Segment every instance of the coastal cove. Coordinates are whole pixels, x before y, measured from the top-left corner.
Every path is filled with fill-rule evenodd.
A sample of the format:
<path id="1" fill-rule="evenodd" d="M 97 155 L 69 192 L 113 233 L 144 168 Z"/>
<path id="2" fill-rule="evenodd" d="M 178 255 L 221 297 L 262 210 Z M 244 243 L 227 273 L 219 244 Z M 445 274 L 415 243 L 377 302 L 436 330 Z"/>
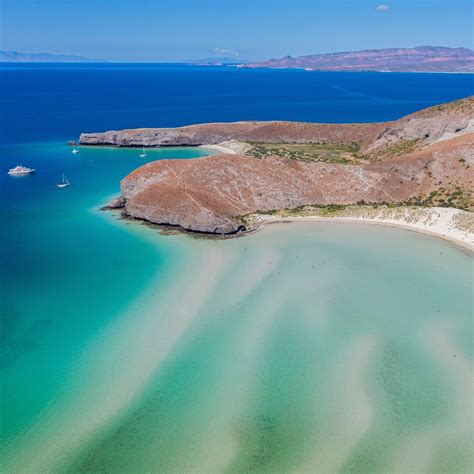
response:
<path id="1" fill-rule="evenodd" d="M 140 293 L 68 361 L 69 370 L 55 396 L 55 403 L 44 408 L 29 428 L 9 437 L 2 457 L 6 471 L 12 465 L 26 473 L 41 469 L 62 472 L 94 471 L 127 472 L 138 465 L 141 470 L 178 471 L 195 468 L 212 472 L 254 470 L 268 472 L 283 464 L 288 470 L 308 470 L 324 462 L 327 472 L 381 470 L 429 470 L 446 439 L 451 439 L 451 455 L 443 454 L 444 468 L 466 473 L 470 464 L 469 370 L 471 349 L 470 328 L 470 257 L 439 240 L 403 230 L 349 223 L 294 222 L 290 225 L 276 223 L 247 238 L 218 241 L 195 239 L 182 235 L 162 236 L 144 226 L 129 224 L 126 231 L 165 259 Z M 124 223 L 102 213 L 109 225 L 120 228 Z M 406 458 L 405 452 L 413 444 L 425 447 Z"/>
<path id="2" fill-rule="evenodd" d="M 258 230 L 241 238 L 205 239 L 182 233 L 167 235 L 141 221 L 121 218 L 120 211 L 104 212 L 99 209 L 120 193 L 120 182 L 134 170 L 149 162 L 214 160 L 225 146 L 145 148 L 147 157 L 140 157 L 142 148 L 80 146 L 75 156 L 65 142 L 79 139 L 79 132 L 141 126 L 167 127 L 217 120 L 377 121 L 394 119 L 427 106 L 473 94 L 472 83 L 459 75 L 399 74 L 380 80 L 381 74 L 319 73 L 166 65 L 84 65 L 9 66 L 3 73 L 0 99 L 3 103 L 0 188 L 0 308 L 2 323 L 0 346 L 1 396 L 0 471 L 21 473 L 132 472 L 337 472 L 469 472 L 472 464 L 472 253 L 436 237 L 389 226 L 399 223 L 461 239 L 472 249 L 472 235 L 449 225 L 462 211 L 436 207 L 431 209 L 350 207 L 332 217 L 261 213 L 247 215 Z M 17 165 L 33 167 L 36 173 L 22 177 L 7 176 L 6 170 Z M 56 187 L 64 173 L 72 185 L 62 190 Z M 385 225 L 366 225 L 368 219 Z"/>

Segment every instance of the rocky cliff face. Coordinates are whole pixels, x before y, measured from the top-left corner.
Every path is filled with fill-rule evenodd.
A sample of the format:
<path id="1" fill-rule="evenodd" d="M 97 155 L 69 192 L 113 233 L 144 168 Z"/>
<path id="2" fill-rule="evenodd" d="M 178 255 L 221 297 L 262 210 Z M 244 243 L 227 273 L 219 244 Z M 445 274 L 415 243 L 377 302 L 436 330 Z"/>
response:
<path id="1" fill-rule="evenodd" d="M 127 215 L 154 223 L 175 225 L 193 231 L 224 234 L 237 232 L 243 225 L 238 216 L 253 212 L 296 207 L 307 204 L 331 205 L 336 204 L 352 204 L 362 201 L 373 203 L 423 202 L 429 205 L 437 195 L 439 204 L 453 205 L 462 201 L 464 207 L 472 206 L 474 154 L 474 134 L 471 129 L 474 112 L 474 97 L 463 100 L 428 109 L 388 124 L 340 125 L 297 124 L 288 122 L 221 124 L 188 127 L 166 131 L 168 139 L 179 139 L 199 136 L 199 144 L 219 143 L 224 138 L 243 138 L 248 141 L 260 141 L 300 143 L 317 142 L 339 143 L 360 141 L 362 153 L 374 158 L 355 165 L 316 161 L 308 162 L 276 156 L 261 158 L 237 155 L 222 155 L 192 160 L 171 160 L 148 163 L 129 174 L 121 183 L 123 203 Z M 117 132 L 114 140 L 124 144 L 130 136 L 156 139 L 164 131 L 149 134 L 142 131 Z M 109 134 L 100 134 L 99 143 L 111 139 Z"/>
<path id="2" fill-rule="evenodd" d="M 418 141 L 420 146 L 424 146 L 466 134 L 474 132 L 474 97 L 469 97 L 465 99 L 429 108 L 407 116 L 395 122 L 389 123 L 366 149 L 370 153 L 383 150 L 400 143 Z"/>
<path id="3" fill-rule="evenodd" d="M 414 48 L 397 48 L 313 55 L 303 56 L 294 58 L 290 56 L 282 58 L 253 63 L 243 64 L 239 67 L 250 68 L 300 68 L 324 71 L 374 71 L 397 72 L 474 72 L 474 52 L 466 48 L 455 48 L 422 46 Z"/>
<path id="4" fill-rule="evenodd" d="M 365 142 L 371 142 L 384 128 L 384 124 L 318 124 L 291 122 L 238 122 L 234 123 L 216 123 L 197 125 L 175 128 L 160 128 L 134 129 L 118 131 L 110 131 L 102 133 L 83 133 L 80 137 L 81 145 L 141 146 L 194 146 L 218 144 L 225 141 L 234 140 L 248 142 L 267 142 L 272 143 L 285 142 L 289 143 L 348 142 L 360 141 Z"/>

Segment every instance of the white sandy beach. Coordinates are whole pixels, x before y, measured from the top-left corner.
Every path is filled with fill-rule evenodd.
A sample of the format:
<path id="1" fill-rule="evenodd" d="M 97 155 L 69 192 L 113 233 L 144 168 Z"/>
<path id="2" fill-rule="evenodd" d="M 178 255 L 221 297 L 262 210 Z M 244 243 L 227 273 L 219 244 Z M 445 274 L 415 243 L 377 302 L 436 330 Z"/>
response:
<path id="1" fill-rule="evenodd" d="M 251 147 L 246 143 L 235 140 L 228 140 L 221 143 L 213 145 L 205 145 L 201 146 L 201 148 L 213 150 L 225 154 L 240 154 L 245 155 L 246 151 Z"/>
<path id="2" fill-rule="evenodd" d="M 236 154 L 236 152 L 229 148 L 225 147 L 221 145 L 208 145 L 204 146 L 199 147 L 201 148 L 208 149 L 212 150 L 217 151 L 224 154 Z"/>
<path id="3" fill-rule="evenodd" d="M 294 221 L 309 220 L 325 222 L 331 222 L 335 221 L 385 225 L 402 228 L 423 233 L 445 239 L 472 251 L 474 250 L 474 213 L 451 208 L 421 208 L 409 207 L 387 208 L 357 207 L 349 207 L 342 211 L 338 211 L 333 217 L 324 217 L 316 215 L 307 215 L 297 216 L 287 215 L 253 214 L 247 220 L 258 227 L 267 223 L 282 221 Z"/>

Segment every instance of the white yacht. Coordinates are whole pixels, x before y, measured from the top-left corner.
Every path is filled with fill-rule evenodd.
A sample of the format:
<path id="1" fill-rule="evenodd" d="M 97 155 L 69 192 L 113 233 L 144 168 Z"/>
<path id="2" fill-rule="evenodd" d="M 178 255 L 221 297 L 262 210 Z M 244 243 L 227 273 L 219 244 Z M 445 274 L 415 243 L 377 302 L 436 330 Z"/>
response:
<path id="1" fill-rule="evenodd" d="M 33 169 L 22 166 L 16 166 L 8 171 L 8 174 L 14 176 L 31 174 L 35 172 L 35 170 Z"/>
<path id="2" fill-rule="evenodd" d="M 71 153 L 75 154 L 79 153 L 79 150 L 75 148 L 73 148 L 71 152 Z"/>
<path id="3" fill-rule="evenodd" d="M 62 182 L 58 184 L 57 185 L 58 188 L 64 188 L 70 186 L 70 184 L 68 180 L 65 176 L 66 175 L 62 174 Z"/>
<path id="4" fill-rule="evenodd" d="M 142 158 L 147 157 L 147 155 L 145 151 L 145 147 L 143 147 L 142 154 L 138 155 Z"/>

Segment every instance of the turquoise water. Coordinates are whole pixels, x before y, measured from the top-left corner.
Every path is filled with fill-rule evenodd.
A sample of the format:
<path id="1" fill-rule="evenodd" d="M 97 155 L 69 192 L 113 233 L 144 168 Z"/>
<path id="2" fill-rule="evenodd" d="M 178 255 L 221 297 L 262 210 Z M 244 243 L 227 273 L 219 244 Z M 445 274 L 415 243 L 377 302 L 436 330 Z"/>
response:
<path id="1" fill-rule="evenodd" d="M 0 367 L 2 371 L 2 438 L 9 439 L 25 428 L 49 405 L 53 403 L 71 369 L 70 364 L 86 343 L 96 337 L 104 326 L 122 312 L 172 256 L 129 233 L 126 225 L 114 225 L 99 209 L 109 197 L 118 194 L 120 179 L 143 162 L 138 150 L 106 149 L 83 149 L 74 157 L 61 142 L 0 147 L 5 169 L 26 161 L 37 170 L 36 175 L 12 178 L 2 171 L 0 180 L 2 189 L 1 232 L 1 301 L 2 323 L 0 355 Z M 148 152 L 148 159 L 189 158 L 206 154 L 200 149 L 171 149 Z M 63 170 L 73 185 L 63 190 L 55 188 Z"/>
<path id="2" fill-rule="evenodd" d="M 467 75 L 397 74 L 340 74 L 148 65 L 63 66 L 9 67 L 1 71 L 0 168 L 0 372 L 0 471 L 9 473 L 70 472 L 416 472 L 468 472 L 472 463 L 472 257 L 440 240 L 406 231 L 365 225 L 306 223 L 273 225 L 254 235 L 226 241 L 197 240 L 188 236 L 161 236 L 157 230 L 121 220 L 118 214 L 98 211 L 118 191 L 120 179 L 144 162 L 137 149 L 83 148 L 75 157 L 63 143 L 85 131 L 142 126 L 170 126 L 214 120 L 287 119 L 329 122 L 390 120 L 420 108 L 472 94 L 472 80 Z M 200 158 L 204 149 L 150 149 L 147 160 Z M 36 175 L 13 179 L 5 172 L 18 163 L 38 169 Z M 64 172 L 72 184 L 68 189 L 55 188 Z"/>
<path id="3" fill-rule="evenodd" d="M 435 238 L 392 228 L 336 223 L 299 223 L 270 225 L 255 235 L 223 241 L 205 240 L 184 236 L 162 236 L 154 229 L 120 220 L 118 214 L 98 212 L 98 206 L 117 191 L 118 179 L 139 164 L 138 150 L 84 149 L 75 157 L 62 144 L 4 147 L 5 155 L 16 161 L 19 154 L 37 156 L 38 174 L 13 181 L 14 189 L 2 212 L 2 239 L 10 244 L 2 249 L 2 311 L 6 317 L 2 334 L 2 463 L 4 472 L 315 472 L 469 472 L 471 464 L 472 422 L 470 382 L 472 375 L 472 259 L 466 253 Z M 204 154 L 200 149 L 152 150 L 148 159 L 189 158 Z M 73 186 L 61 191 L 54 188 L 58 176 L 41 173 L 42 159 L 65 171 Z M 20 199 L 29 189 L 38 199 Z"/>
<path id="4" fill-rule="evenodd" d="M 472 418 L 470 411 L 470 378 L 472 374 L 472 346 L 463 346 L 464 335 L 472 331 L 470 260 L 464 253 L 436 239 L 405 231 L 361 225 L 300 223 L 271 226 L 251 237 L 222 242 L 190 240 L 184 237 L 172 238 L 174 244 L 192 249 L 184 263 L 194 274 L 189 281 L 182 272 L 176 294 L 168 287 L 149 296 L 149 316 L 142 316 L 153 333 L 149 340 L 159 343 L 161 331 L 170 331 L 168 324 L 186 327 L 165 358 L 160 360 L 135 401 L 82 445 L 64 468 L 71 471 L 146 472 L 152 470 L 163 472 L 203 471 L 208 472 L 312 472 L 468 472 L 471 464 Z M 147 353 L 137 346 L 135 356 L 146 358 Z"/>

